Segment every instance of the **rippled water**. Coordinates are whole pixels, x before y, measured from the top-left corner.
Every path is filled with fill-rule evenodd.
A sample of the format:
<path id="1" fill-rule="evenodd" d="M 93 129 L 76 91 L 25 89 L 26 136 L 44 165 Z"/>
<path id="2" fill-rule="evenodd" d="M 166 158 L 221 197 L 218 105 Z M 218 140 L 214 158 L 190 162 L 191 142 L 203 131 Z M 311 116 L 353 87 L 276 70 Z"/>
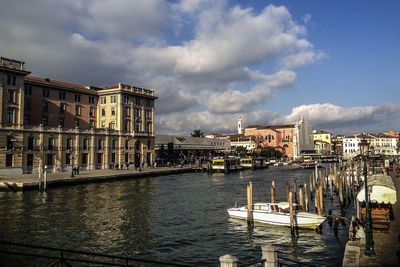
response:
<path id="1" fill-rule="evenodd" d="M 320 234 L 313 231 L 300 231 L 296 238 L 292 236 L 289 228 L 256 224 L 253 229 L 249 229 L 244 221 L 229 219 L 226 209 L 233 206 L 236 200 L 240 206 L 246 203 L 246 183 L 253 181 L 253 201 L 270 201 L 270 182 L 275 179 L 277 191 L 277 201 L 284 201 L 286 197 L 286 181 L 296 179 L 299 186 L 305 176 L 308 183 L 308 171 L 281 167 L 262 170 L 249 170 L 226 175 L 221 174 L 194 173 L 94 184 L 89 184 L 70 187 L 49 188 L 47 194 L 34 191 L 20 192 L 0 192 L 0 238 L 4 240 L 105 253 L 204 266 L 219 266 L 219 256 L 226 254 L 236 255 L 242 264 L 261 258 L 261 244 L 275 244 L 285 257 L 320 265 L 341 265 L 349 225 L 345 222 L 340 224 L 338 234 L 334 235 L 333 226 L 326 221 Z M 335 195 L 333 200 L 327 199 L 327 209 L 333 209 L 333 214 L 341 215 L 338 202 Z M 349 208 L 346 213 L 353 214 L 353 209 Z"/>

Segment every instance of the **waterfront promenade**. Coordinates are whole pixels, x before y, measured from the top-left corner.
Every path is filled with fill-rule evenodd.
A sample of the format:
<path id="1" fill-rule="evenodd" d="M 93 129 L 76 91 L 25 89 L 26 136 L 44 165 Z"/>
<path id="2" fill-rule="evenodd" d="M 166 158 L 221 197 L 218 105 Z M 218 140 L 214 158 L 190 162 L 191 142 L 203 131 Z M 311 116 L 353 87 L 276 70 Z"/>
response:
<path id="1" fill-rule="evenodd" d="M 179 173 L 191 172 L 193 169 L 186 167 L 183 168 L 179 167 L 147 167 L 149 168 L 144 168 L 139 171 L 138 169 L 132 170 L 96 170 L 80 171 L 78 175 L 71 176 L 71 172 L 65 172 L 47 173 L 47 187 L 62 186 L 72 185 L 95 182 L 100 182 L 125 179 L 132 179 L 144 177 L 157 176 Z M 0 190 L 14 191 L 39 189 L 39 173 L 34 174 L 12 175 L 4 175 L 0 176 Z M 43 182 L 44 175 L 42 172 L 41 179 Z"/>
<path id="2" fill-rule="evenodd" d="M 398 171 L 389 173 L 393 180 L 397 194 L 397 201 L 393 206 L 394 219 L 391 222 L 389 231 L 373 231 L 374 248 L 376 255 L 371 257 L 364 255 L 365 247 L 365 238 L 354 241 L 349 241 L 346 246 L 346 251 L 344 257 L 343 266 L 400 266 L 400 168 L 397 166 Z"/>

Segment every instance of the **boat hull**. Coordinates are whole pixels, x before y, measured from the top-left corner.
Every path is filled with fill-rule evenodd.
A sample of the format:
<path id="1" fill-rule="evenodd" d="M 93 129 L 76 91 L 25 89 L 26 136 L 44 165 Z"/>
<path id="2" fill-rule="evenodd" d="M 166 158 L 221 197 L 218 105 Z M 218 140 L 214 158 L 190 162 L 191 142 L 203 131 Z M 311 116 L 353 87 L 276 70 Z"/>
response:
<path id="1" fill-rule="evenodd" d="M 275 212 L 259 211 L 252 211 L 253 221 L 261 223 L 269 224 L 273 225 L 286 226 L 290 227 L 290 214 L 288 213 Z M 307 213 L 303 212 L 299 212 L 294 214 L 294 223 L 297 228 L 306 229 L 317 229 L 326 218 L 315 214 Z M 247 220 L 247 209 L 241 208 L 232 208 L 228 209 L 228 213 L 231 218 L 242 219 Z"/>

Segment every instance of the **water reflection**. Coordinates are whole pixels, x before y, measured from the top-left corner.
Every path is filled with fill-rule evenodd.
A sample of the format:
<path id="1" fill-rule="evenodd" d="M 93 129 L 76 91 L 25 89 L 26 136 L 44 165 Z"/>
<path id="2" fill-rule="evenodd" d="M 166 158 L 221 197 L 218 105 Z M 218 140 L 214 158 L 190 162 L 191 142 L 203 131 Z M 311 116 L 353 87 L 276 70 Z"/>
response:
<path id="1" fill-rule="evenodd" d="M 270 199 L 269 190 L 272 179 L 276 184 L 276 201 L 283 201 L 286 197 L 286 181 L 296 179 L 300 181 L 309 174 L 302 170 L 280 170 L 276 168 L 248 171 L 226 174 L 191 173 L 146 179 L 128 180 L 116 182 L 83 185 L 72 187 L 48 188 L 47 195 L 36 191 L 22 192 L 0 192 L 0 238 L 12 241 L 122 255 L 143 257 L 174 262 L 206 266 L 217 266 L 219 256 L 226 254 L 236 255 L 242 264 L 261 257 L 261 245 L 273 244 L 288 257 L 299 260 L 319 262 L 323 265 L 340 265 L 349 225 L 339 223 L 337 235 L 333 229 L 333 223 L 325 222 L 321 233 L 300 230 L 293 236 L 289 228 L 255 223 L 253 228 L 248 229 L 245 221 L 229 219 L 226 209 L 232 207 L 236 201 L 240 207 L 246 203 L 246 184 L 252 180 L 254 201 L 265 201 Z M 326 201 L 326 209 L 332 209 L 332 215 L 341 215 L 340 207 L 334 195 L 334 201 Z M 346 213 L 352 213 L 351 207 Z M 313 211 L 313 200 L 310 207 Z"/>

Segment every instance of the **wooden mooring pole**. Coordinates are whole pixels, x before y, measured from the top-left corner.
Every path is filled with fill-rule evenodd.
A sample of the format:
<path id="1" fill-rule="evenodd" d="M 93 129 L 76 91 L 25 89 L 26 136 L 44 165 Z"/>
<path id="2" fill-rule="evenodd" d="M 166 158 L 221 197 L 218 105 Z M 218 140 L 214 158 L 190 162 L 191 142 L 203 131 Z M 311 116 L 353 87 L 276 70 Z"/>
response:
<path id="1" fill-rule="evenodd" d="M 294 222 L 293 207 L 293 203 L 292 192 L 289 192 L 289 200 L 290 216 L 290 224 L 292 231 L 294 228 Z"/>
<path id="2" fill-rule="evenodd" d="M 253 224 L 252 217 L 252 183 L 250 182 L 247 186 L 247 210 L 248 208 L 247 221 L 248 225 L 252 225 Z"/>
<path id="3" fill-rule="evenodd" d="M 297 183 L 296 179 L 294 179 L 293 184 L 294 200 L 295 203 L 298 204 L 297 187 Z"/>
<path id="4" fill-rule="evenodd" d="M 275 203 L 275 182 L 273 179 L 271 189 L 271 203 Z"/>
<path id="5" fill-rule="evenodd" d="M 307 184 L 305 182 L 304 184 L 305 200 L 305 211 L 308 212 L 309 210 L 308 194 Z"/>
<path id="6" fill-rule="evenodd" d="M 302 212 L 304 210 L 303 199 L 303 192 L 301 187 L 299 190 L 299 208 Z"/>

